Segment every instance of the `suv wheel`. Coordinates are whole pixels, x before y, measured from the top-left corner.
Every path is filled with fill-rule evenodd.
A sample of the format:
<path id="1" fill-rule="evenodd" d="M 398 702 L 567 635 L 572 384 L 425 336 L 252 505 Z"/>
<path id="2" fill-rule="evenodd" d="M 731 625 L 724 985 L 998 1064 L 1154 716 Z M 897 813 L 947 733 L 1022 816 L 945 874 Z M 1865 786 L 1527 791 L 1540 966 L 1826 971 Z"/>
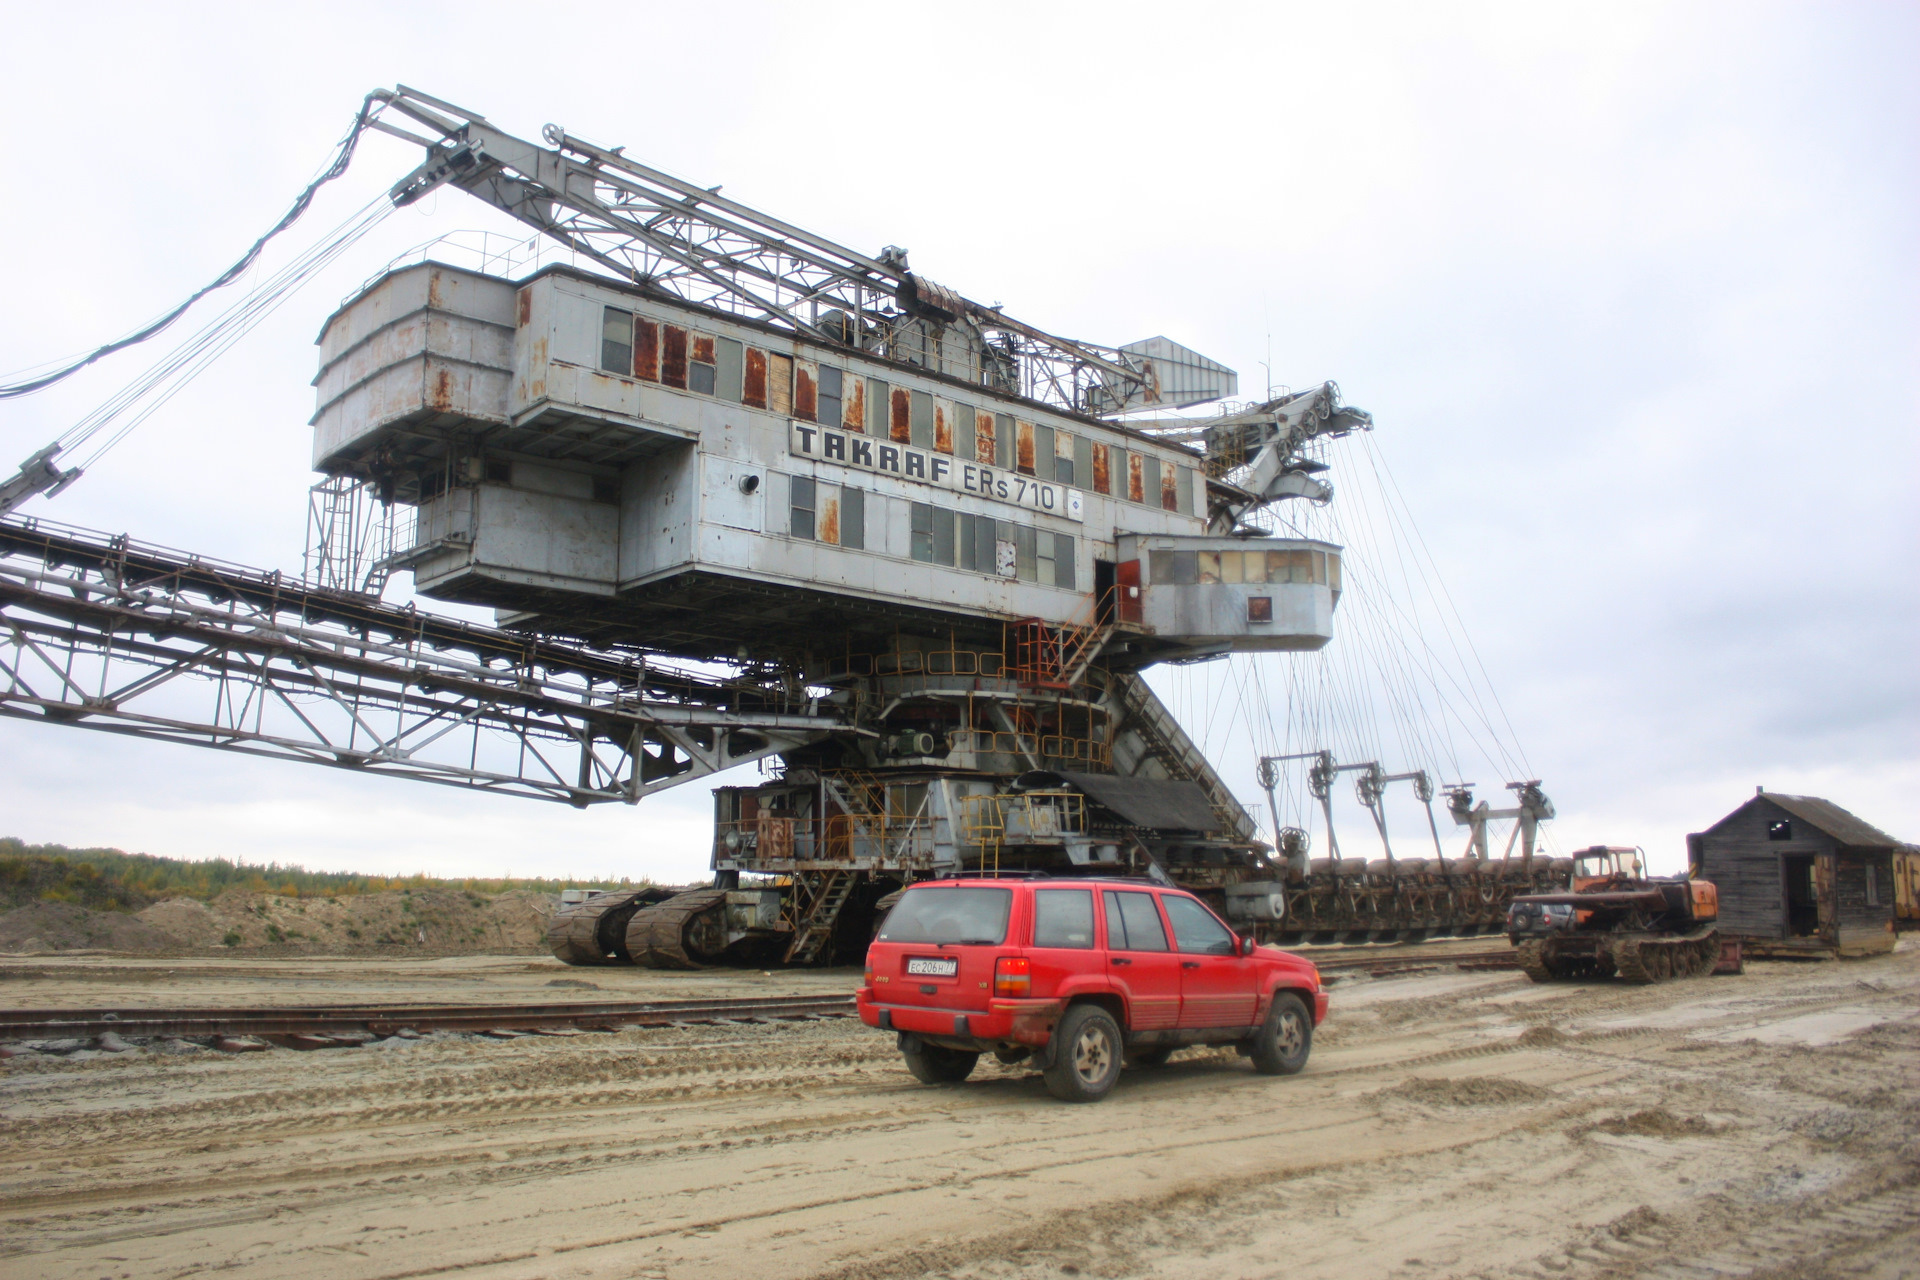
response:
<path id="1" fill-rule="evenodd" d="M 1082 1004 L 1071 1007 L 1057 1025 L 1053 1037 L 1053 1063 L 1042 1074 L 1049 1092 L 1058 1099 L 1071 1102 L 1093 1102 L 1107 1096 L 1119 1076 L 1122 1058 L 1122 1036 L 1115 1019 L 1098 1005 Z"/>
<path id="2" fill-rule="evenodd" d="M 1304 1068 L 1311 1051 L 1312 1022 L 1305 1005 L 1298 996 L 1286 991 L 1275 995 L 1266 1021 L 1253 1037 L 1251 1044 L 1251 1056 L 1256 1072 L 1269 1075 L 1295 1074 Z"/>
<path id="3" fill-rule="evenodd" d="M 967 1079 L 972 1072 L 980 1055 L 976 1052 L 967 1052 L 928 1044 L 917 1036 L 902 1036 L 900 1047 L 908 1069 L 917 1080 L 926 1084 L 960 1083 Z"/>

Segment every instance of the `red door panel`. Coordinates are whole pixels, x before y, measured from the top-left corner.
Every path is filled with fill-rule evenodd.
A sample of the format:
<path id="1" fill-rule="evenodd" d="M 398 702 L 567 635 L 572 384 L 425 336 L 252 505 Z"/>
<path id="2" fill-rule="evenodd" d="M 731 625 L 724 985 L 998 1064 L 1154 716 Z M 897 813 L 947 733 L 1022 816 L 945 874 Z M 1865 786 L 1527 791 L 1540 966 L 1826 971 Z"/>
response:
<path id="1" fill-rule="evenodd" d="M 1257 1004 L 1257 966 L 1252 958 L 1237 956 L 1235 935 L 1196 899 L 1176 894 L 1165 894 L 1161 900 L 1173 932 L 1181 967 L 1181 999 L 1178 1026 L 1184 1029 L 1238 1028 L 1252 1026 Z"/>
<path id="2" fill-rule="evenodd" d="M 1165 1030 L 1178 1026 L 1180 1001 L 1180 955 L 1171 951 L 1163 921 L 1151 892 L 1103 890 L 1105 935 L 1109 973 L 1114 986 L 1127 998 L 1130 1030 Z"/>

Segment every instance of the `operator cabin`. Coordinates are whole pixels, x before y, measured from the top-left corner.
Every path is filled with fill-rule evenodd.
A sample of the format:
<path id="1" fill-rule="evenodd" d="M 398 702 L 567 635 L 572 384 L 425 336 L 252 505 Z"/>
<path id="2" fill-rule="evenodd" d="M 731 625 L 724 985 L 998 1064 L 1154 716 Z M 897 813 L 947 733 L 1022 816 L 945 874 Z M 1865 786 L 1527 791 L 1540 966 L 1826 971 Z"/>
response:
<path id="1" fill-rule="evenodd" d="M 399 560 L 427 596 L 493 606 L 505 624 L 710 659 L 887 650 L 904 634 L 997 650 L 1005 622 L 1033 617 L 1058 627 L 1113 621 L 1125 635 L 1111 651 L 1145 661 L 1199 652 L 1318 649 L 1328 642 L 1340 586 L 1340 548 L 1311 540 L 1207 536 L 1207 479 L 1193 450 L 1013 394 L 997 352 L 957 328 L 928 327 L 910 361 L 839 346 L 567 268 L 548 268 L 518 282 L 429 262 L 389 272 L 346 303 L 324 326 L 315 431 L 315 469 L 371 480 L 418 511 L 414 538 Z M 1230 395 L 1233 372 L 1157 338 L 1158 359 L 1199 361 Z M 1095 619 L 1096 597 L 1113 615 Z"/>

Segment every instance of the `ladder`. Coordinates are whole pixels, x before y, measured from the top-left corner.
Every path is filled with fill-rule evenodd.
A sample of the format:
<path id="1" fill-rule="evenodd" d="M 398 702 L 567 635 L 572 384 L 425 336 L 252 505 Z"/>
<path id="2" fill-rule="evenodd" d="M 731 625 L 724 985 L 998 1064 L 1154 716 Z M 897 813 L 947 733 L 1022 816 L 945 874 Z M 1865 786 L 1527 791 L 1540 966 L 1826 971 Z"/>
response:
<path id="1" fill-rule="evenodd" d="M 838 918 L 852 894 L 856 881 L 856 875 L 849 871 L 835 870 L 826 873 L 826 878 L 807 913 L 802 919 L 784 959 L 788 964 L 802 965 L 814 963 L 829 944 Z"/>

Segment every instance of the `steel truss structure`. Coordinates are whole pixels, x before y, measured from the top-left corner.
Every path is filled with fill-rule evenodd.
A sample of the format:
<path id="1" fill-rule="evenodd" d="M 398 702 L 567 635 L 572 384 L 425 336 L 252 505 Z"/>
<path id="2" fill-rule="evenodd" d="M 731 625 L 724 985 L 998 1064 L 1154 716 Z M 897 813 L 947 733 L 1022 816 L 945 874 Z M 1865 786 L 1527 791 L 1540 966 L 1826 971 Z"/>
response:
<path id="1" fill-rule="evenodd" d="M 0 522 L 0 714 L 583 806 L 609 802 L 636 803 L 646 795 L 852 729 L 800 687 L 660 667 L 637 652 L 609 652 L 428 615 L 359 594 L 45 522 Z"/>
<path id="2" fill-rule="evenodd" d="M 475 113 L 405 86 L 374 91 L 369 127 L 425 147 L 426 161 L 391 190 L 395 204 L 408 204 L 449 182 L 575 250 L 621 279 L 807 336 L 905 360 L 926 342 L 924 328 L 962 327 L 982 345 L 981 381 L 1071 411 L 1098 414 L 1135 402 L 1158 402 L 1159 390 L 1140 355 L 1053 336 L 910 272 L 905 251 L 891 246 L 874 258 L 680 179 L 548 125 L 542 131 L 545 147 L 515 137 Z M 424 137 L 392 123 L 388 116 L 404 117 L 429 133 Z"/>

